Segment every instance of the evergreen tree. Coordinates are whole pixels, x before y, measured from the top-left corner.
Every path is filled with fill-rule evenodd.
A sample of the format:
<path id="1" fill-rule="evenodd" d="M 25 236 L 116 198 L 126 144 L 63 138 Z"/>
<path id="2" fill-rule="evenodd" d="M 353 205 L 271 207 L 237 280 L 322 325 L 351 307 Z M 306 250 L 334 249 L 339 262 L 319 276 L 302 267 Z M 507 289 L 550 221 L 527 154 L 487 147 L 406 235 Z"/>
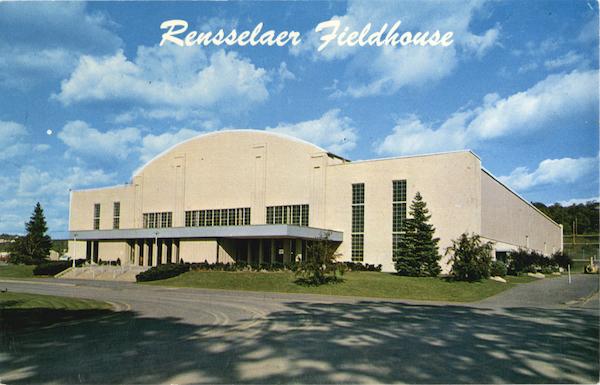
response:
<path id="1" fill-rule="evenodd" d="M 11 260 L 15 262 L 28 263 L 33 263 L 37 264 L 43 261 L 48 257 L 52 244 L 51 238 L 46 233 L 48 229 L 42 207 L 38 201 L 35 207 L 30 219 L 25 225 L 27 234 L 19 238 L 14 242 L 11 254 Z"/>
<path id="2" fill-rule="evenodd" d="M 419 276 L 437 276 L 441 271 L 439 264 L 441 257 L 438 251 L 438 246 L 439 238 L 434 238 L 435 229 L 433 225 L 429 223 L 431 216 L 422 197 L 418 191 L 411 204 L 409 213 L 412 218 L 407 219 L 403 222 L 401 227 L 402 235 L 395 254 L 395 266 L 397 271 L 400 275 Z"/>

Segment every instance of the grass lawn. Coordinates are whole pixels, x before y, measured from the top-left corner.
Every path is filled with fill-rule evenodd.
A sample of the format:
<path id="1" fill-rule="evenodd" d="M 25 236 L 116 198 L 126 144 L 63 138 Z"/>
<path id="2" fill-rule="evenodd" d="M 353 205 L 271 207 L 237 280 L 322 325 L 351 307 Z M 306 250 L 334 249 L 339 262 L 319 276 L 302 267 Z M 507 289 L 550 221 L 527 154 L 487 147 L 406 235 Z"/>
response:
<path id="1" fill-rule="evenodd" d="M 34 277 L 33 273 L 34 265 L 24 265 L 4 264 L 0 264 L 0 278 L 32 278 Z"/>
<path id="2" fill-rule="evenodd" d="M 59 325 L 64 328 L 74 323 L 78 324 L 82 321 L 113 314 L 110 304 L 94 300 L 53 296 L 10 292 L 0 293 L 0 335 L 6 338 L 0 338 L 0 348 L 5 347 L 4 344 L 18 341 L 13 333 L 18 332 L 27 334 L 38 331 L 42 328 Z"/>
<path id="3" fill-rule="evenodd" d="M 344 275 L 344 282 L 313 287 L 302 286 L 294 283 L 295 277 L 292 272 L 230 272 L 208 271 L 192 271 L 173 278 L 145 283 L 148 284 L 181 287 L 275 292 L 336 295 L 423 300 L 465 302 L 476 301 L 499 293 L 517 284 L 530 282 L 537 279 L 525 276 L 515 277 L 507 277 L 508 283 L 504 284 L 490 280 L 472 283 L 464 282 L 454 282 L 441 278 L 425 278 L 403 277 L 388 273 L 370 272 L 349 272 Z"/>
<path id="4" fill-rule="evenodd" d="M 7 291 L 0 294 L 0 311 L 11 309 L 50 309 L 73 310 L 109 309 L 112 307 L 107 303 L 93 300 L 85 299 L 63 297 L 44 295 L 21 293 Z"/>

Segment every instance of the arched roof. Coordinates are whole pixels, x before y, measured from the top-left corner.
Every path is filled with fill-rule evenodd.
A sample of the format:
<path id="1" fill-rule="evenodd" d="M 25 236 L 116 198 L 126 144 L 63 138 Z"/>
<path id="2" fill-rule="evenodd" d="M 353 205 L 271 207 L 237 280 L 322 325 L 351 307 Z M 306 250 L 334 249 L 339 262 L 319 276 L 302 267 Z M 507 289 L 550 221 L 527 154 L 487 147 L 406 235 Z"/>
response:
<path id="1" fill-rule="evenodd" d="M 320 152 L 324 152 L 330 154 L 328 151 L 312 143 L 295 137 L 275 132 L 262 130 L 248 129 L 231 129 L 227 130 L 222 130 L 205 133 L 198 135 L 178 143 L 165 150 L 154 157 L 136 170 L 133 173 L 132 178 L 140 174 L 152 163 L 180 147 L 191 142 L 203 140 L 210 137 L 224 135 L 231 135 L 253 133 L 260 136 L 273 137 L 286 140 L 291 142 L 295 142 L 301 145 L 312 147 L 315 153 Z"/>

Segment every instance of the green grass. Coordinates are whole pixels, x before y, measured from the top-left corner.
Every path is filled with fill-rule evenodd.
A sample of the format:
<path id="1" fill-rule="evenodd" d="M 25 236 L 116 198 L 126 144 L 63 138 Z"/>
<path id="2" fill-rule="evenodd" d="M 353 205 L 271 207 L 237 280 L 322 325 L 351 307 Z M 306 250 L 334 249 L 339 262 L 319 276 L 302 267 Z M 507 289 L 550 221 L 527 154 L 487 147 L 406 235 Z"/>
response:
<path id="1" fill-rule="evenodd" d="M 74 310 L 111 309 L 108 303 L 85 299 L 63 297 L 44 295 L 20 293 L 7 291 L 0 293 L 0 310 L 3 311 L 11 309 L 49 309 Z"/>
<path id="2" fill-rule="evenodd" d="M 62 325 L 80 325 L 82 321 L 97 319 L 101 317 L 113 314 L 111 305 L 105 302 L 86 299 L 61 297 L 44 295 L 9 292 L 0 292 L 0 336 L 7 336 L 6 342 L 13 339 L 16 332 L 33 333 L 49 326 Z M 59 334 L 57 338 L 61 339 Z"/>
<path id="3" fill-rule="evenodd" d="M 34 265 L 22 265 L 6 264 L 2 264 L 0 267 L 0 278 L 32 278 L 34 277 L 33 273 Z"/>
<path id="4" fill-rule="evenodd" d="M 287 272 L 272 272 L 268 273 L 250 272 L 191 271 L 177 277 L 146 283 L 153 285 L 251 291 L 335 295 L 405 299 L 462 302 L 476 301 L 494 295 L 518 284 L 534 281 L 535 278 L 525 276 L 515 277 L 507 277 L 508 284 L 501 283 L 489 280 L 471 283 L 450 281 L 443 278 L 427 278 L 403 277 L 388 273 L 370 272 L 349 272 L 344 275 L 344 282 L 340 283 L 323 285 L 318 287 L 302 286 L 294 283 L 295 277 L 293 273 Z"/>

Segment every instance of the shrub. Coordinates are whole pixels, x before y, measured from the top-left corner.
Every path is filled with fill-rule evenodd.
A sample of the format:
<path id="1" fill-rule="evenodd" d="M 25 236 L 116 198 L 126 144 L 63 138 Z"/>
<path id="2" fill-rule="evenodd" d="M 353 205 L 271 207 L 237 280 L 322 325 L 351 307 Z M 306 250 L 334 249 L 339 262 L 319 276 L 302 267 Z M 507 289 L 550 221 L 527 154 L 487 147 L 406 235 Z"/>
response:
<path id="1" fill-rule="evenodd" d="M 346 270 L 351 271 L 372 271 L 381 272 L 382 268 L 381 264 L 377 265 L 371 264 L 364 264 L 356 262 L 340 262 L 337 264 L 341 264 L 345 266 Z"/>
<path id="2" fill-rule="evenodd" d="M 490 275 L 493 276 L 497 276 L 502 277 L 506 276 L 507 272 L 507 268 L 505 263 L 501 261 L 496 260 L 491 262 L 490 267 Z"/>
<path id="3" fill-rule="evenodd" d="M 549 272 L 557 271 L 557 264 L 554 259 L 549 258 L 537 252 L 520 249 L 519 250 L 510 252 L 508 256 L 508 273 L 512 275 L 517 275 L 520 273 L 534 273 L 540 271 L 548 273 Z"/>
<path id="4" fill-rule="evenodd" d="M 335 262 L 335 250 L 336 248 L 330 240 L 328 234 L 316 241 L 311 242 L 307 248 L 307 254 L 306 259 L 299 264 L 295 272 L 298 277 L 296 282 L 305 285 L 321 285 L 327 283 L 342 281 L 339 277 L 345 273 L 345 266 Z"/>
<path id="5" fill-rule="evenodd" d="M 136 281 L 139 282 L 159 280 L 165 279 L 177 276 L 181 274 L 190 270 L 190 265 L 186 264 L 163 264 L 151 268 L 143 272 L 136 275 Z"/>
<path id="6" fill-rule="evenodd" d="M 33 275 L 55 275 L 67 269 L 72 266 L 72 261 L 49 261 L 47 262 L 43 262 L 36 266 L 33 270 Z"/>
<path id="7" fill-rule="evenodd" d="M 563 252 L 559 251 L 554 253 L 551 257 L 552 261 L 558 266 L 563 268 L 567 270 L 568 266 L 573 264 L 572 258 L 567 254 Z"/>
<path id="8" fill-rule="evenodd" d="M 451 276 L 458 280 L 473 281 L 481 280 L 490 276 L 490 270 L 492 243 L 488 242 L 482 242 L 480 236 L 476 234 L 470 236 L 464 233 L 456 240 L 452 240 L 452 245 L 446 249 L 446 255 L 451 254 L 450 262 L 452 263 Z"/>

